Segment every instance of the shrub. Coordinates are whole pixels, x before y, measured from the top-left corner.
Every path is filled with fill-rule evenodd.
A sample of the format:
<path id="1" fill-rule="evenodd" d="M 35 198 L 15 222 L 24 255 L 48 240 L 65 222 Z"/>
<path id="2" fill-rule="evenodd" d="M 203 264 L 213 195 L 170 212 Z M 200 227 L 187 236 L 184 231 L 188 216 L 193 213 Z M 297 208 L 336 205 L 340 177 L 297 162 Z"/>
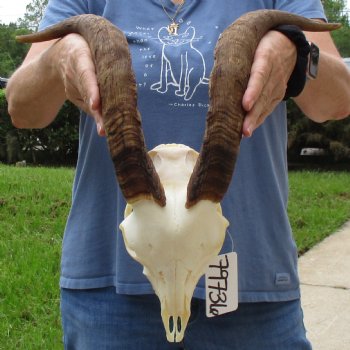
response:
<path id="1" fill-rule="evenodd" d="M 288 156 L 291 161 L 299 161 L 301 149 L 307 147 L 320 148 L 324 149 L 327 156 L 327 162 L 341 162 L 350 160 L 350 154 L 349 150 L 350 144 L 350 118 L 338 121 L 330 121 L 323 123 L 316 123 L 307 118 L 292 101 L 288 101 Z"/>
<path id="2" fill-rule="evenodd" d="M 56 118 L 54 122 L 44 129 L 36 129 L 20 130 L 13 127 L 8 114 L 4 90 L 0 90 L 0 161 L 13 162 L 22 158 L 31 163 L 51 165 L 56 164 L 65 165 L 74 164 L 76 160 L 78 147 L 78 135 L 79 111 L 71 102 L 65 102 Z M 15 140 L 16 138 L 20 149 L 16 151 L 14 145 L 16 144 Z M 13 155 L 17 152 L 17 156 Z"/>

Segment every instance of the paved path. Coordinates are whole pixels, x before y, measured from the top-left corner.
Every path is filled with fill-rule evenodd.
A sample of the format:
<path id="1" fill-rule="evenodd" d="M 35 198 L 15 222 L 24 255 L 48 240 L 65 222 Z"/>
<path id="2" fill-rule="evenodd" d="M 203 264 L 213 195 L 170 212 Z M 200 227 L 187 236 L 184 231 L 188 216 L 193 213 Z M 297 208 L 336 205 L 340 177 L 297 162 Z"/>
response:
<path id="1" fill-rule="evenodd" d="M 299 269 L 301 284 L 302 301 L 308 337 L 312 343 L 314 350 L 350 350 L 350 221 L 342 229 L 329 237 L 304 255 L 299 260 Z"/>

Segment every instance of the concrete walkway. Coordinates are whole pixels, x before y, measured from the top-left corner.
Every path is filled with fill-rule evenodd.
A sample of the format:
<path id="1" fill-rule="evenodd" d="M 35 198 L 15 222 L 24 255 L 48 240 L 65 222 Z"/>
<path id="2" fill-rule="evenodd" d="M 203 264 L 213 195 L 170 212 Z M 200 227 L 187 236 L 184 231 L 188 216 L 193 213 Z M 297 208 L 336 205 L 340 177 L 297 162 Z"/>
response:
<path id="1" fill-rule="evenodd" d="M 350 350 L 350 221 L 342 229 L 329 237 L 304 255 L 299 260 L 299 269 L 301 284 L 302 302 L 308 338 L 312 342 L 314 350 Z"/>

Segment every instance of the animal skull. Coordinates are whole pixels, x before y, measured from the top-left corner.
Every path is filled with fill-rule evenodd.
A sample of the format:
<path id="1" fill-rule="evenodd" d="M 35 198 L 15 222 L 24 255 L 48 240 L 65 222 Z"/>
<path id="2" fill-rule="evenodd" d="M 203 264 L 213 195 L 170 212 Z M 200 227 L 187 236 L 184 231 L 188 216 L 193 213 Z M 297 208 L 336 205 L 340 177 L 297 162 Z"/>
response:
<path id="1" fill-rule="evenodd" d="M 219 253 L 223 243 L 228 222 L 222 214 L 220 204 L 207 200 L 201 201 L 189 209 L 185 207 L 188 182 L 198 155 L 194 150 L 184 145 L 174 144 L 170 145 L 161 145 L 149 152 L 165 191 L 167 203 L 164 208 L 152 201 L 142 199 L 133 205 L 127 204 L 125 212 L 125 219 L 120 225 L 127 250 L 132 257 L 144 266 L 143 272 L 150 281 L 161 303 L 161 313 L 168 341 L 173 342 L 180 342 L 183 338 L 190 314 L 190 304 L 195 287 L 199 279 L 204 273 L 210 261 L 215 256 Z"/>

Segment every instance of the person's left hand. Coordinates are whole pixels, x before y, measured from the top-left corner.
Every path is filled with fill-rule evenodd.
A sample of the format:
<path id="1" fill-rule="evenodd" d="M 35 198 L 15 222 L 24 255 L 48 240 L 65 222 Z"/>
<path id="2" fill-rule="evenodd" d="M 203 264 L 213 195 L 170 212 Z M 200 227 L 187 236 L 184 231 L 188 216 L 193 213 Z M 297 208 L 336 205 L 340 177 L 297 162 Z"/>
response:
<path id="1" fill-rule="evenodd" d="M 249 138 L 256 128 L 261 125 L 269 114 L 273 111 L 276 106 L 284 97 L 288 81 L 296 63 L 296 47 L 288 38 L 279 32 L 271 30 L 262 39 L 259 44 L 256 51 L 247 88 L 243 97 L 242 105 L 247 112 L 243 125 L 242 135 Z"/>

